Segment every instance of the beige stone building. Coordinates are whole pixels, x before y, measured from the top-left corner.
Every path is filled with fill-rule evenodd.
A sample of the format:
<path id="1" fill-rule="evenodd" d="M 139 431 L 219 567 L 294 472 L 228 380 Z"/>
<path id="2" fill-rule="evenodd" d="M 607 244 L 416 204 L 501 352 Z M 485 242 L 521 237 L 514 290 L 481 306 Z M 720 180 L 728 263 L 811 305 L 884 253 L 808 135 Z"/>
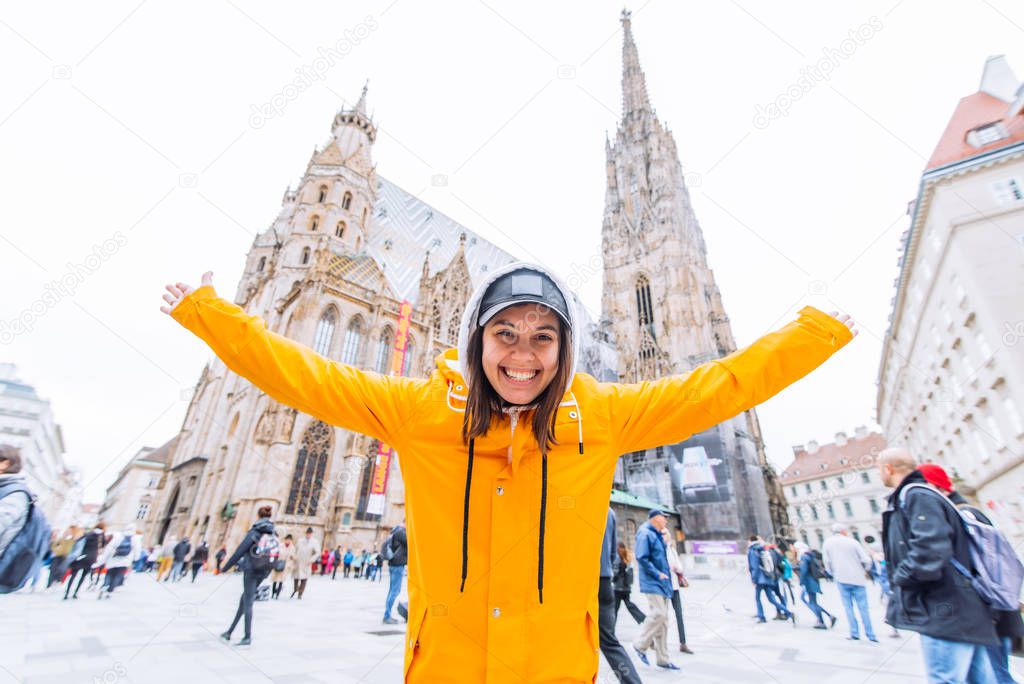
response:
<path id="1" fill-rule="evenodd" d="M 1024 88 L 1001 56 L 987 60 L 978 92 L 961 99 L 927 166 L 911 211 L 911 225 L 904 238 L 894 301 L 879 371 L 877 403 L 878 421 L 891 444 L 907 445 L 920 460 L 944 464 L 960 488 L 976 494 L 979 502 L 1017 544 L 1024 543 L 1024 256 Z"/>
<path id="2" fill-rule="evenodd" d="M 880 550 L 881 530 L 881 513 L 886 507 L 891 490 L 882 484 L 876 466 L 877 455 L 886 447 L 886 440 L 880 433 L 870 432 L 864 427 L 858 427 L 851 438 L 842 432 L 836 434 L 834 443 L 820 445 L 814 441 L 793 447 L 794 459 L 781 474 L 780 481 L 786 491 L 791 528 L 789 538 L 806 542 L 812 548 L 821 549 L 825 539 L 832 535 L 832 524 L 839 523 L 845 525 L 855 539 Z"/>
<path id="3" fill-rule="evenodd" d="M 403 301 L 412 303 L 403 374 L 427 375 L 438 353 L 455 344 L 462 311 L 474 286 L 488 270 L 510 263 L 514 258 L 378 175 L 371 156 L 377 128 L 366 112 L 366 89 L 356 105 L 336 114 L 328 140 L 316 149 L 297 187 L 284 192 L 280 214 L 253 242 L 234 300 L 249 312 L 263 317 L 269 328 L 342 362 L 385 373 L 390 370 Z M 200 375 L 176 445 L 168 459 L 165 479 L 149 510 L 147 543 L 157 543 L 169 534 L 207 539 L 212 546 L 237 544 L 255 517 L 256 508 L 269 503 L 279 531 L 297 534 L 312 526 L 319 541 L 359 548 L 373 548 L 403 516 L 404 492 L 397 456 L 389 462 L 385 505 L 375 512 L 369 493 L 379 447 L 375 440 L 324 423 L 276 402 L 213 358 Z"/>
<path id="4" fill-rule="evenodd" d="M 702 231 L 691 202 L 673 136 L 655 114 L 648 95 L 628 12 L 623 12 L 623 114 L 614 139 L 606 142 L 606 198 L 602 231 L 604 263 L 602 314 L 619 354 L 619 380 L 633 381 L 687 372 L 698 365 L 736 351 L 736 344 L 707 255 Z M 786 527 L 785 499 L 778 486 L 775 471 L 766 460 L 756 413 L 751 410 L 682 443 L 624 456 L 617 479 L 626 490 L 656 500 L 674 503 L 691 540 L 739 540 L 754 532 L 767 536 Z"/>
<path id="5" fill-rule="evenodd" d="M 136 525 L 139 530 L 144 529 L 163 477 L 169 454 L 173 452 L 177 442 L 176 436 L 159 448 L 142 447 L 119 472 L 114 482 L 107 488 L 104 500 L 98 512 L 99 519 L 104 522 L 109 530 L 121 530 L 130 525 Z"/>

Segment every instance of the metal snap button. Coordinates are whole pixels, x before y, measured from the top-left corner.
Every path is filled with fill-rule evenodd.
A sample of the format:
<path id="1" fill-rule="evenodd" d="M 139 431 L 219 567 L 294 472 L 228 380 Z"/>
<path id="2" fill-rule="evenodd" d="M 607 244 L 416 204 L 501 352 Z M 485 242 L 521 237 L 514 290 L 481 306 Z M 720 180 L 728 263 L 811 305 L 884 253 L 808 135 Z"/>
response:
<path id="1" fill-rule="evenodd" d="M 504 491 L 503 487 L 499 486 L 496 490 L 496 494 L 499 496 L 503 495 Z"/>
<path id="2" fill-rule="evenodd" d="M 495 607 L 492 611 L 492 616 L 496 618 L 500 617 L 501 612 L 500 608 Z"/>

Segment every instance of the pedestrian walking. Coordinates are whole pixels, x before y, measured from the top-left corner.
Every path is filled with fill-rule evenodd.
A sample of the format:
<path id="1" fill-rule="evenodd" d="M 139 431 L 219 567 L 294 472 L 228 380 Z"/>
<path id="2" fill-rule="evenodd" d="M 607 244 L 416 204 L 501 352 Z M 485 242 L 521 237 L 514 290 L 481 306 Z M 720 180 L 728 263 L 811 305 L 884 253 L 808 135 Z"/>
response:
<path id="1" fill-rule="evenodd" d="M 69 528 L 54 541 L 50 549 L 51 555 L 50 570 L 47 585 L 47 589 L 54 584 L 60 583 L 70 563 L 69 555 L 75 543 L 78 533 L 78 529 L 74 527 Z"/>
<path id="2" fill-rule="evenodd" d="M 168 576 L 165 581 L 179 582 L 186 573 L 186 559 L 191 548 L 190 541 L 186 538 L 182 538 L 174 547 L 172 553 L 172 567 Z"/>
<path id="3" fill-rule="evenodd" d="M 355 555 L 349 547 L 343 557 L 343 577 L 348 578 L 351 572 Z"/>
<path id="4" fill-rule="evenodd" d="M 391 612 L 394 602 L 399 596 L 408 559 L 408 542 L 404 521 L 394 527 L 382 547 L 383 555 L 388 560 L 389 574 L 389 586 L 385 604 L 383 623 L 388 624 L 397 624 L 398 621 L 391 617 Z"/>
<path id="5" fill-rule="evenodd" d="M 191 582 L 194 584 L 199 573 L 205 565 L 209 556 L 209 546 L 204 538 L 192 553 L 191 562 Z"/>
<path id="6" fill-rule="evenodd" d="M 862 545 L 851 537 L 845 525 L 837 523 L 832 526 L 833 535 L 824 542 L 822 553 L 826 572 L 833 578 L 836 583 L 849 625 L 849 640 L 859 640 L 859 628 L 854 606 L 859 614 L 866 638 L 872 642 L 878 643 L 870 617 L 866 588 L 868 573 L 872 566 L 872 561 Z"/>
<path id="7" fill-rule="evenodd" d="M 1009 669 L 1009 657 L 1012 652 L 1012 642 L 1024 636 L 1024 621 L 1019 610 L 1001 610 L 993 609 L 997 636 L 1000 642 L 998 646 L 986 646 L 997 684 L 1017 684 Z M 927 482 L 943 493 L 958 510 L 964 511 L 978 521 L 989 526 L 994 526 L 992 521 L 981 509 L 970 505 L 966 499 L 954 489 L 950 477 L 942 467 L 936 464 L 922 464 L 917 469 L 925 478 Z"/>
<path id="8" fill-rule="evenodd" d="M 97 524 L 95 528 L 80 537 L 81 545 L 76 540 L 76 548 L 72 549 L 74 558 L 70 565 L 71 572 L 67 580 L 64 599 L 68 598 L 77 575 L 79 581 L 70 598 L 77 599 L 82 583 L 92 570 L 104 546 L 105 538 L 105 525 L 102 521 Z"/>
<path id="9" fill-rule="evenodd" d="M 331 553 L 328 548 L 324 548 L 320 555 L 320 575 L 322 576 L 326 574 L 329 570 L 329 565 Z"/>
<path id="10" fill-rule="evenodd" d="M 801 599 L 813 613 L 816 619 L 815 629 L 827 629 L 835 626 L 836 617 L 823 608 L 818 601 L 817 597 L 821 592 L 820 580 L 825 577 L 825 571 L 822 563 L 806 544 L 798 541 L 795 546 L 798 557 L 798 567 L 799 581 L 801 588 Z M 829 619 L 829 625 L 825 624 L 825 618 Z"/>
<path id="11" fill-rule="evenodd" d="M 647 599 L 649 609 L 639 638 L 633 645 L 639 659 L 646 665 L 650 663 L 645 651 L 654 648 L 657 667 L 669 670 L 681 669 L 670 661 L 667 647 L 668 613 L 671 602 L 672 588 L 666 546 L 661 533 L 668 526 L 667 513 L 653 508 L 648 513 L 648 521 L 637 530 L 635 552 L 640 573 L 639 582 L 641 591 Z"/>
<path id="12" fill-rule="evenodd" d="M 353 556 L 352 567 L 353 577 L 359 579 L 362 575 L 362 567 L 364 555 L 364 551 L 360 550 Z"/>
<path id="13" fill-rule="evenodd" d="M 953 561 L 965 568 L 973 567 L 966 530 L 957 511 L 940 492 L 931 487 L 917 467 L 917 462 L 906 447 L 883 449 L 877 460 L 882 483 L 893 490 L 882 518 L 882 534 L 888 574 L 895 595 L 887 607 L 886 621 L 894 627 L 919 633 L 922 653 L 929 682 L 966 682 L 988 684 L 996 681 L 987 648 L 1000 646 L 991 610 L 967 578 L 960 574 Z"/>
<path id="14" fill-rule="evenodd" d="M 580 558 L 597 558 L 609 497 L 608 488 L 589 485 L 611 480 L 621 454 L 680 441 L 760 403 L 815 369 L 853 338 L 853 322 L 804 307 L 796 321 L 741 350 L 682 374 L 633 384 L 602 383 L 575 370 L 584 331 L 577 297 L 541 266 L 511 264 L 487 273 L 464 307 L 457 348 L 437 354 L 437 369 L 428 380 L 372 373 L 326 358 L 296 341 L 268 330 L 266 324 L 215 293 L 210 272 L 196 291 L 182 283 L 168 286 L 163 311 L 207 342 L 227 366 L 278 401 L 339 427 L 368 435 L 392 446 L 399 454 L 413 543 L 421 545 L 423 562 L 411 565 L 409 625 L 404 668 L 407 682 L 437 681 L 457 671 L 464 682 L 510 677 L 592 681 L 597 671 L 592 615 L 599 577 Z M 534 537 L 536 552 L 494 554 L 507 540 Z M 571 487 L 575 493 L 572 516 L 556 508 L 555 494 Z M 430 597 L 450 596 L 445 617 L 429 613 Z M 513 630 L 516 638 L 487 637 Z"/>
<path id="15" fill-rule="evenodd" d="M 333 552 L 332 563 L 332 580 L 336 580 L 337 571 L 341 565 L 342 557 L 341 547 L 340 545 L 335 548 Z"/>
<path id="16" fill-rule="evenodd" d="M 383 567 L 385 559 L 382 552 L 378 552 L 375 557 L 375 567 L 374 574 L 377 582 L 381 582 L 383 578 Z"/>
<path id="17" fill-rule="evenodd" d="M 309 578 L 312 572 L 313 563 L 318 559 L 320 552 L 318 542 L 313 536 L 313 529 L 308 527 L 304 536 L 296 543 L 295 562 L 292 573 L 293 581 L 293 591 L 290 598 L 302 599 Z"/>
<path id="18" fill-rule="evenodd" d="M 217 551 L 215 555 L 216 563 L 216 574 L 220 574 L 222 571 L 222 565 L 225 558 L 227 554 L 226 547 L 222 545 L 222 547 Z"/>
<path id="19" fill-rule="evenodd" d="M 236 564 L 243 570 L 243 589 L 235 615 L 228 629 L 219 636 L 226 641 L 230 641 L 232 633 L 240 620 L 244 618 L 244 635 L 237 645 L 242 646 L 251 645 L 253 614 L 253 606 L 260 583 L 269 576 L 279 557 L 279 546 L 273 524 L 270 520 L 272 509 L 269 505 L 258 508 L 258 518 L 224 566 L 223 571 L 228 573 Z"/>
<path id="20" fill-rule="evenodd" d="M 36 497 L 28 486 L 26 477 L 22 473 L 22 458 L 20 450 L 12 445 L 0 444 L 0 594 L 16 591 L 31 581 L 33 591 L 38 580 L 43 561 L 49 552 L 49 543 L 52 532 L 43 512 L 36 504 Z"/>
<path id="21" fill-rule="evenodd" d="M 667 526 L 661 533 L 666 546 L 666 552 L 670 573 L 669 573 L 672 586 L 671 604 L 674 612 L 679 642 L 679 652 L 693 654 L 692 650 L 687 646 L 681 595 L 681 589 L 689 586 L 682 563 L 674 544 L 671 539 Z"/>
<path id="22" fill-rule="evenodd" d="M 770 549 L 766 548 L 762 539 L 756 535 L 750 535 L 747 553 L 748 571 L 755 589 L 756 618 L 758 623 L 765 623 L 766 620 L 761 599 L 762 593 L 776 609 L 775 620 L 791 620 L 795 628 L 796 620 L 795 614 L 787 608 L 778 586 L 776 562 Z"/>
<path id="23" fill-rule="evenodd" d="M 599 602 L 599 645 L 601 651 L 619 682 L 630 684 L 640 684 L 641 680 L 625 649 L 615 635 L 616 617 L 616 603 L 613 579 L 618 552 L 617 520 L 614 512 L 609 506 L 601 549 L 598 598 Z"/>
<path id="24" fill-rule="evenodd" d="M 631 554 L 624 542 L 619 541 L 617 545 L 617 554 L 615 561 L 613 580 L 615 599 L 615 607 L 616 623 L 620 604 L 624 604 L 632 617 L 638 625 L 645 620 L 646 616 L 638 606 L 630 600 L 630 596 L 634 581 L 634 575 Z"/>
<path id="25" fill-rule="evenodd" d="M 790 561 L 789 555 L 786 551 L 778 546 L 774 546 L 775 553 L 772 557 L 777 560 L 779 568 L 778 572 L 780 587 L 780 594 L 787 605 L 796 605 L 796 600 L 791 581 L 794 573 L 792 565 Z M 787 592 L 789 598 L 786 600 Z"/>
<path id="26" fill-rule="evenodd" d="M 178 541 L 176 535 L 170 535 L 159 547 L 157 572 L 156 581 L 160 582 L 169 577 L 173 566 L 174 550 Z"/>
<path id="27" fill-rule="evenodd" d="M 287 576 L 295 572 L 295 559 L 296 549 L 292 534 L 287 534 L 284 539 L 280 547 L 278 561 L 271 573 L 271 598 L 278 600 Z"/>
<path id="28" fill-rule="evenodd" d="M 120 532 L 112 534 L 109 542 L 105 547 L 99 563 L 106 568 L 105 580 L 97 595 L 97 599 L 109 599 L 115 590 L 122 585 L 129 568 L 132 564 L 132 559 L 136 557 L 140 550 L 141 544 L 140 538 L 135 534 L 134 526 L 127 526 Z"/>

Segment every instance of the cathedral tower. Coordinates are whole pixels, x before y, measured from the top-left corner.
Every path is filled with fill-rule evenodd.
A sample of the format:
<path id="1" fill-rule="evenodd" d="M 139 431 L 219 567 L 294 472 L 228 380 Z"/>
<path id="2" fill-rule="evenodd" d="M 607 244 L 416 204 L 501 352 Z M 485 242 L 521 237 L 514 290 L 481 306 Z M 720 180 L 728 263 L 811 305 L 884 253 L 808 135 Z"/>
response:
<path id="1" fill-rule="evenodd" d="M 629 11 L 622 12 L 623 33 L 622 117 L 613 140 L 606 140 L 606 196 L 602 233 L 604 260 L 602 310 L 618 344 L 620 380 L 629 382 L 688 372 L 698 365 L 730 353 L 737 348 L 707 256 L 701 227 L 695 215 L 672 134 L 657 117 L 651 104 L 632 31 Z M 673 504 L 681 514 L 689 539 L 740 539 L 751 533 L 768 535 L 785 525 L 785 503 L 765 457 L 756 416 L 752 410 L 680 444 L 624 456 L 617 479 L 632 492 Z"/>

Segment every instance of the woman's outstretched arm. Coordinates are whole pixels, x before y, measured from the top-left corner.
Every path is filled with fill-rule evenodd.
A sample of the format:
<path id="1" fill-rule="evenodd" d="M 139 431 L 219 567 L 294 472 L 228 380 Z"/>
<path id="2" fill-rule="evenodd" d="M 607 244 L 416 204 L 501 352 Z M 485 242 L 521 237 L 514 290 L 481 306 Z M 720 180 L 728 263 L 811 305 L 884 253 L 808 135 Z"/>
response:
<path id="1" fill-rule="evenodd" d="M 618 454 L 680 442 L 763 402 L 806 375 L 823 363 L 857 334 L 853 321 L 847 316 L 828 315 L 812 307 L 804 307 L 795 322 L 762 337 L 749 346 L 723 358 L 703 364 L 689 373 L 636 384 L 612 385 L 611 419 L 613 431 L 618 437 Z"/>
<path id="2" fill-rule="evenodd" d="M 393 436 L 411 417 L 417 402 L 416 397 L 425 387 L 425 381 L 380 375 L 327 359 L 306 346 L 268 330 L 262 318 L 248 314 L 236 305 L 217 296 L 212 283 L 212 272 L 203 274 L 201 287 L 194 289 L 183 282 L 167 286 L 162 310 L 203 340 L 230 369 L 249 380 L 276 400 L 329 423 L 375 437 L 394 446 Z"/>

